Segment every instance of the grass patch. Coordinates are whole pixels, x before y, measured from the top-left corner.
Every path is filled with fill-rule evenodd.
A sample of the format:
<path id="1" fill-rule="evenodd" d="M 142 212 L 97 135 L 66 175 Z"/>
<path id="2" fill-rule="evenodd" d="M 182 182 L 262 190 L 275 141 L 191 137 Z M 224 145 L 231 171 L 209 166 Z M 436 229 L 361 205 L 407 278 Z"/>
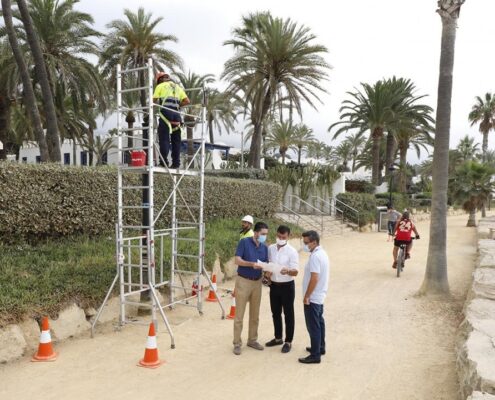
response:
<path id="1" fill-rule="evenodd" d="M 113 234 L 96 238 L 80 237 L 46 241 L 35 246 L 27 244 L 8 245 L 0 244 L 0 327 L 21 321 L 25 317 L 37 318 L 43 315 L 55 316 L 70 303 L 75 302 L 82 307 L 98 307 L 104 297 L 115 274 L 115 243 Z M 205 260 L 207 268 L 212 269 L 217 253 L 223 266 L 234 254 L 238 239 L 240 222 L 236 219 L 216 219 L 208 222 L 206 226 L 206 245 Z M 276 220 L 266 220 L 270 228 L 269 241 L 274 243 L 276 227 L 281 223 Z M 165 242 L 165 266 L 170 264 L 169 245 Z M 301 231 L 298 227 L 291 226 L 295 235 L 299 235 Z M 182 242 L 179 246 L 195 246 L 190 242 Z M 196 266 L 193 261 L 184 267 L 192 269 Z M 194 232 L 188 232 L 187 236 L 193 236 Z"/>

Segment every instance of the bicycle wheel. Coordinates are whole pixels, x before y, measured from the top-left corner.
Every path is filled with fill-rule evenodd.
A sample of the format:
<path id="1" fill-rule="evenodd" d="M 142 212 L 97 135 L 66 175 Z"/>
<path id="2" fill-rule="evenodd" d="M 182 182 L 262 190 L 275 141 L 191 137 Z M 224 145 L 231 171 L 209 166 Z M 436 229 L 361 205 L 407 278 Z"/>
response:
<path id="1" fill-rule="evenodd" d="M 399 278 L 402 271 L 405 259 L 404 249 L 401 247 L 399 250 L 397 258 L 397 277 Z"/>

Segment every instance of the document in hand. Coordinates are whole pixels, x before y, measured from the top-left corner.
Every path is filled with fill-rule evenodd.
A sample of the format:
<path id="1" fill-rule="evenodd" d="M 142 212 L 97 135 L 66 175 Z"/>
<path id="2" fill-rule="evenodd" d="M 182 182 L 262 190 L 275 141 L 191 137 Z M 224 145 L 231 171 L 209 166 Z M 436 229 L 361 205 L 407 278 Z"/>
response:
<path id="1" fill-rule="evenodd" d="M 280 272 L 283 267 L 284 266 L 271 262 L 267 263 L 259 261 L 256 262 L 262 266 L 263 270 L 263 271 L 273 273 L 280 273 Z"/>

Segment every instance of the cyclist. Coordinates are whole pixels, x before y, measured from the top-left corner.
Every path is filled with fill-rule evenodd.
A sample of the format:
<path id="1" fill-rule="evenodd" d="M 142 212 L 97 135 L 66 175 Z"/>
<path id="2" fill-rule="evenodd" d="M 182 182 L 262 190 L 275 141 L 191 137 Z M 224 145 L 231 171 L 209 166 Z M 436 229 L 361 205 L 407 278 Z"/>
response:
<path id="1" fill-rule="evenodd" d="M 394 261 L 392 267 L 395 269 L 397 265 L 397 257 L 400 244 L 406 244 L 406 252 L 405 259 L 410 258 L 410 254 L 412 246 L 412 241 L 411 234 L 413 230 L 417 239 L 419 239 L 419 234 L 414 224 L 410 219 L 409 211 L 405 210 L 401 217 L 397 222 L 394 230 L 395 234 L 393 254 Z"/>

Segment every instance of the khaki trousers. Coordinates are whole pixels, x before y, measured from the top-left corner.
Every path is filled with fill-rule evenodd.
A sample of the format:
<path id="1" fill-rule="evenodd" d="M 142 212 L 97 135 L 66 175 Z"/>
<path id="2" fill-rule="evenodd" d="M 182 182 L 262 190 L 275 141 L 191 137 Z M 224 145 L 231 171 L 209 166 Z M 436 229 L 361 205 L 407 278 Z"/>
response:
<path id="1" fill-rule="evenodd" d="M 249 303 L 249 319 L 248 342 L 252 342 L 257 341 L 258 337 L 259 314 L 261 301 L 262 289 L 262 280 L 253 281 L 239 276 L 237 276 L 235 286 L 236 312 L 234 322 L 234 334 L 233 345 L 241 345 L 242 343 L 241 335 L 243 327 L 243 321 L 247 303 Z"/>

